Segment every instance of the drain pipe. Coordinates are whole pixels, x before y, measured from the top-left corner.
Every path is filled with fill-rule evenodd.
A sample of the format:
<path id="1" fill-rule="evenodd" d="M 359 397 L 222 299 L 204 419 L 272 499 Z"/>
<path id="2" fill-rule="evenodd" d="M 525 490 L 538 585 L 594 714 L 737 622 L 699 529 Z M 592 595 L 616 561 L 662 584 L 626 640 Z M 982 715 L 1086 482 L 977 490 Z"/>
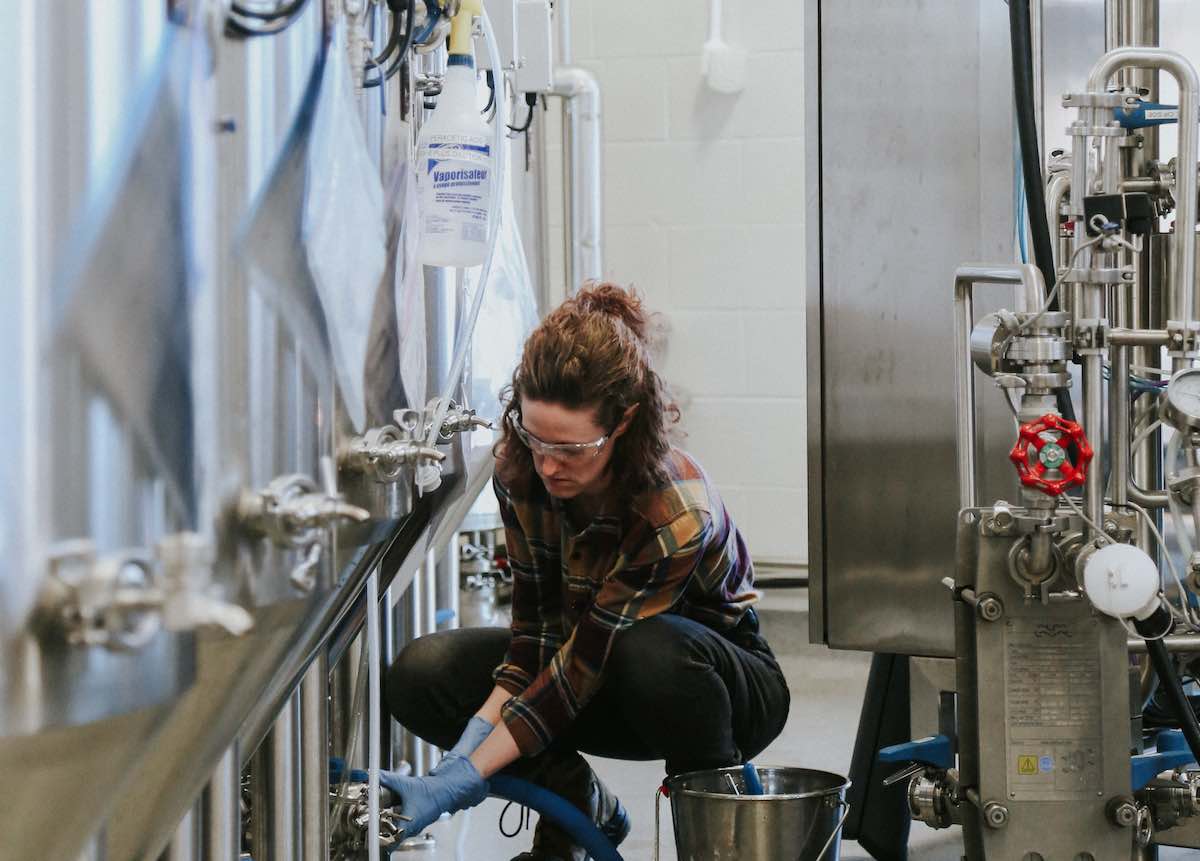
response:
<path id="1" fill-rule="evenodd" d="M 564 250 L 567 269 L 567 294 L 571 295 L 588 279 L 603 278 L 602 133 L 601 95 L 598 82 L 590 71 L 576 66 L 560 66 L 554 69 L 552 95 L 563 98 L 563 180 L 566 212 Z"/>

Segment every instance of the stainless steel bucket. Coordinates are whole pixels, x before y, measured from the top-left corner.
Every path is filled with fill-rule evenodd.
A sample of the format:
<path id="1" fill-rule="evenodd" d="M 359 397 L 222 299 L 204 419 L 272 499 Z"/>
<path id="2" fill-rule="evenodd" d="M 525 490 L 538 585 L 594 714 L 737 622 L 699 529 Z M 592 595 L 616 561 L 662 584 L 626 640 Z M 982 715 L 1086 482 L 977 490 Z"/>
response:
<path id="1" fill-rule="evenodd" d="M 840 832 L 849 808 L 844 796 L 850 782 L 838 774 L 802 768 L 757 768 L 764 795 L 748 795 L 740 766 L 682 774 L 667 779 L 659 793 L 670 799 L 678 861 L 836 861 L 840 853 Z M 656 860 L 658 856 L 657 812 L 656 808 Z"/>

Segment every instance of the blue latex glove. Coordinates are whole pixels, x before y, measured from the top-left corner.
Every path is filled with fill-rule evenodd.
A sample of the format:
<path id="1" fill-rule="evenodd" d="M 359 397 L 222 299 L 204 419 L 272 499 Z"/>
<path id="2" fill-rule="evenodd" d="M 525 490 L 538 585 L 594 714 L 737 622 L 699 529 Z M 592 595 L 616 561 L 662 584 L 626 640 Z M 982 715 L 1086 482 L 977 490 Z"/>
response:
<path id="1" fill-rule="evenodd" d="M 477 805 L 488 796 L 488 784 L 468 758 L 452 753 L 443 758 L 437 775 L 418 777 L 401 776 L 385 771 L 380 771 L 380 784 L 392 792 L 399 801 L 401 813 L 412 820 L 403 823 L 405 829 L 404 838 L 416 836 L 444 813 L 453 813 Z"/>
<path id="2" fill-rule="evenodd" d="M 494 728 L 493 724 L 476 715 L 471 718 L 459 740 L 449 752 L 447 756 L 455 755 L 468 758 L 483 742 L 490 734 Z M 432 776 L 440 774 L 445 758 L 431 771 Z"/>

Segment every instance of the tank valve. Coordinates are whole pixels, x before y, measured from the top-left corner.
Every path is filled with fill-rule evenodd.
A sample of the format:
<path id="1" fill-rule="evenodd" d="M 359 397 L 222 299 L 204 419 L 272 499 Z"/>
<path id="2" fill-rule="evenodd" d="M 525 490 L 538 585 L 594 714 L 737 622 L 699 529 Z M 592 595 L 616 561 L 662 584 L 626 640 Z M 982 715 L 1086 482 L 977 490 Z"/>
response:
<path id="1" fill-rule="evenodd" d="M 445 440 L 450 439 L 454 434 L 468 433 L 478 428 L 494 429 L 494 425 L 491 421 L 478 416 L 474 410 L 457 408 L 452 405 L 450 413 L 441 424 L 439 431 L 439 437 Z"/>
<path id="2" fill-rule="evenodd" d="M 326 477 L 326 490 L 320 491 L 312 479 L 302 474 L 290 474 L 275 478 L 263 491 L 242 493 L 237 504 L 237 519 L 248 534 L 257 537 L 265 537 L 278 546 L 302 551 L 303 557 L 290 573 L 290 581 L 300 590 L 306 592 L 313 588 L 325 531 L 344 521 L 361 523 L 369 519 L 369 511 L 343 501 L 337 492 L 335 479 Z"/>
<path id="3" fill-rule="evenodd" d="M 432 463 L 440 463 L 446 455 L 434 448 L 420 444 L 408 433 L 393 425 L 386 425 L 368 431 L 362 436 L 351 439 L 339 454 L 339 467 L 346 470 L 361 472 L 379 483 L 392 483 L 398 481 L 406 468 Z"/>
<path id="4" fill-rule="evenodd" d="M 1022 484 L 1051 496 L 1059 496 L 1070 487 L 1084 485 L 1086 478 L 1088 464 L 1093 456 L 1093 451 L 1080 425 L 1049 412 L 1039 419 L 1021 425 L 1016 443 L 1009 456 L 1015 466 Z M 1073 445 L 1075 449 L 1074 462 L 1068 457 L 1068 451 Z"/>
<path id="5" fill-rule="evenodd" d="M 52 550 L 49 561 L 49 573 L 35 617 L 38 629 L 73 646 L 99 646 L 115 651 L 134 651 L 147 645 L 161 630 L 188 631 L 203 627 L 218 627 L 236 636 L 248 631 L 254 622 L 248 611 L 237 605 L 221 600 L 212 591 L 212 550 L 209 541 L 197 533 L 181 532 L 164 536 L 154 552 L 139 548 L 100 556 L 90 539 L 65 541 Z"/>
<path id="6" fill-rule="evenodd" d="M 86 538 L 63 542 L 52 549 L 49 561 L 49 575 L 39 600 L 35 625 L 46 635 L 76 646 L 100 646 L 115 651 L 134 651 L 147 645 L 162 628 L 163 593 L 157 583 L 152 556 L 141 548 L 98 556 L 94 543 Z"/>

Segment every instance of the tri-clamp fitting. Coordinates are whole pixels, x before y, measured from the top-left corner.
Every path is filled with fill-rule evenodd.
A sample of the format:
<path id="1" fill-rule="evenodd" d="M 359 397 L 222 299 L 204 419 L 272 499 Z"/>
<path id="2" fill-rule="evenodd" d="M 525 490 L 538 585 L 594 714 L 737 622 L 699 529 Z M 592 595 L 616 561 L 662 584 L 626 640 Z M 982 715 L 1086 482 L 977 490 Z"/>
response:
<path id="1" fill-rule="evenodd" d="M 377 428 L 372 428 L 360 437 L 354 437 L 345 445 L 339 455 L 339 468 L 362 473 L 379 483 L 390 483 L 398 481 L 406 468 L 439 463 L 445 459 L 445 454 L 435 448 L 421 444 L 409 431 L 403 431 L 395 425 L 387 425 Z"/>
<path id="2" fill-rule="evenodd" d="M 46 635 L 75 646 L 100 646 L 115 651 L 134 651 L 147 645 L 161 629 L 161 609 L 164 599 L 162 590 L 158 587 L 152 555 L 140 548 L 100 555 L 90 539 L 64 541 L 51 550 L 48 577 L 40 596 L 36 616 L 37 626 Z"/>
<path id="3" fill-rule="evenodd" d="M 309 592 L 315 584 L 316 569 L 321 557 L 323 531 L 345 521 L 362 523 L 370 518 L 369 511 L 343 501 L 337 493 L 333 482 L 324 490 L 319 490 L 312 479 L 302 474 L 289 474 L 275 478 L 260 492 L 243 491 L 237 502 L 236 516 L 245 531 L 254 536 L 267 538 L 278 546 L 303 551 L 303 558 L 290 574 L 290 580 L 300 591 Z"/>
<path id="4" fill-rule="evenodd" d="M 493 429 L 495 425 L 490 421 L 477 415 L 475 410 L 457 408 L 452 405 L 451 411 L 443 421 L 439 429 L 439 438 L 448 439 L 456 434 L 467 433 L 479 428 Z"/>
<path id="5" fill-rule="evenodd" d="M 161 630 L 188 631 L 203 627 L 218 627 L 235 636 L 249 631 L 254 621 L 247 611 L 214 595 L 211 586 L 213 554 L 210 542 L 197 532 L 177 532 L 163 537 L 154 551 L 138 548 L 100 555 L 90 539 L 78 539 L 61 543 L 49 554 L 49 574 L 36 611 L 37 626 L 48 636 L 76 646 L 98 646 L 115 651 L 133 651 L 148 645 Z"/>

